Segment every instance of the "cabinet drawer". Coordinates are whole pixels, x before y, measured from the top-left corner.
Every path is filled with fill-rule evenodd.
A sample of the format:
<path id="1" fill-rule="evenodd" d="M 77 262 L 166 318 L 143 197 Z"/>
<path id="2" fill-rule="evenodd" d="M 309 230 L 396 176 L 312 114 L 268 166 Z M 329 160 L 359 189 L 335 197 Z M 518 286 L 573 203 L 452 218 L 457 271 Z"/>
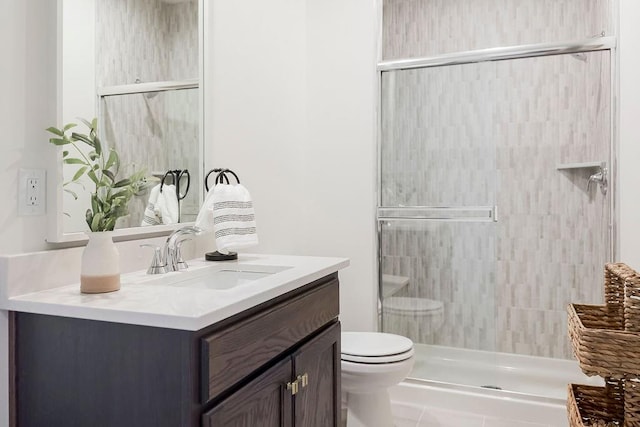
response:
<path id="1" fill-rule="evenodd" d="M 206 403 L 220 393 L 258 369 L 338 316 L 339 312 L 339 289 L 337 277 L 333 277 L 331 280 L 302 294 L 280 303 L 226 328 L 202 338 L 202 353 L 201 402 Z"/>

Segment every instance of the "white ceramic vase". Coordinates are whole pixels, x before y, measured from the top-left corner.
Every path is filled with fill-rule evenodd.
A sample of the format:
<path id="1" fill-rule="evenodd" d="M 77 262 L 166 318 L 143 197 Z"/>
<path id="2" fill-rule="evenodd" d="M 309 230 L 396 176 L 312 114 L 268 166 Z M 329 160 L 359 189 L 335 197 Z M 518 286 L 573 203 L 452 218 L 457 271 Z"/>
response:
<path id="1" fill-rule="evenodd" d="M 103 293 L 116 291 L 120 289 L 120 261 L 118 251 L 112 239 L 112 232 L 107 231 L 103 232 L 87 232 L 89 241 L 82 255 L 81 264 L 81 293 Z"/>

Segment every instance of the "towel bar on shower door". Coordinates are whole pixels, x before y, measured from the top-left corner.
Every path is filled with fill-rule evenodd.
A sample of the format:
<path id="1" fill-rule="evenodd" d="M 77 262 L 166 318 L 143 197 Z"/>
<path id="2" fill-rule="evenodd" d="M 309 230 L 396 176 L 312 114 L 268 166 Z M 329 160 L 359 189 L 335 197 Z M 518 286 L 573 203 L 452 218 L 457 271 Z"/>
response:
<path id="1" fill-rule="evenodd" d="M 495 205 L 491 206 L 453 207 L 420 206 L 413 207 L 378 207 L 378 220 L 382 221 L 405 220 L 456 221 L 487 222 L 498 222 L 498 207 Z"/>

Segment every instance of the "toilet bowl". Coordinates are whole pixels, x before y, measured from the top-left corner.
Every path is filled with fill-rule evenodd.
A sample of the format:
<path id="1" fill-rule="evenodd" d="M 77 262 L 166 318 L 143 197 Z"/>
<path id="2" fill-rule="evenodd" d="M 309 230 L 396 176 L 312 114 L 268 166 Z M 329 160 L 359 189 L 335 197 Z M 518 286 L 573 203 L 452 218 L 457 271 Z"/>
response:
<path id="1" fill-rule="evenodd" d="M 439 331 L 443 324 L 444 320 L 444 313 L 443 302 L 424 298 L 390 296 L 384 299 L 382 305 L 384 330 L 394 333 L 401 334 L 409 338 L 415 342 L 424 343 L 435 343 L 435 334 Z"/>
<path id="2" fill-rule="evenodd" d="M 405 337 L 386 333 L 364 332 L 342 332 L 341 349 L 342 389 L 346 394 L 347 416 L 347 427 L 393 427 L 388 388 L 401 382 L 409 373 L 413 367 L 414 359 L 413 341 Z"/>

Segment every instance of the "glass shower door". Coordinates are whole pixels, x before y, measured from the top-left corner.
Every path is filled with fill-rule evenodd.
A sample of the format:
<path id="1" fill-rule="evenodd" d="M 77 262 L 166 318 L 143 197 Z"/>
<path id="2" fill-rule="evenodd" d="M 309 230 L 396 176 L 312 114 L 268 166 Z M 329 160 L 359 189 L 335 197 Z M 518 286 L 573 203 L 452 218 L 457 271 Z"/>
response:
<path id="1" fill-rule="evenodd" d="M 549 372 L 571 370 L 571 351 L 566 328 L 566 305 L 571 302 L 602 304 L 602 273 L 604 263 L 611 260 L 611 189 L 596 177 L 611 179 L 611 57 L 609 50 L 532 57 L 381 72 L 380 196 L 378 211 L 381 330 L 408 336 L 417 343 L 418 357 L 412 377 L 476 386 L 496 386 L 513 391 L 564 398 L 566 378 Z M 530 373 L 543 366 L 551 370 L 534 374 L 536 378 L 549 377 L 549 384 L 529 384 Z"/>
<path id="2" fill-rule="evenodd" d="M 415 342 L 418 353 L 424 350 L 421 344 L 483 350 L 495 350 L 495 315 L 496 151 L 491 122 L 493 114 L 491 105 L 475 105 L 470 99 L 491 99 L 492 81 L 477 78 L 485 65 L 471 64 L 462 66 L 391 71 L 382 73 L 382 140 L 380 148 L 380 205 L 378 211 L 379 226 L 381 330 L 407 336 Z M 422 358 L 418 356 L 415 370 L 422 370 Z"/>

